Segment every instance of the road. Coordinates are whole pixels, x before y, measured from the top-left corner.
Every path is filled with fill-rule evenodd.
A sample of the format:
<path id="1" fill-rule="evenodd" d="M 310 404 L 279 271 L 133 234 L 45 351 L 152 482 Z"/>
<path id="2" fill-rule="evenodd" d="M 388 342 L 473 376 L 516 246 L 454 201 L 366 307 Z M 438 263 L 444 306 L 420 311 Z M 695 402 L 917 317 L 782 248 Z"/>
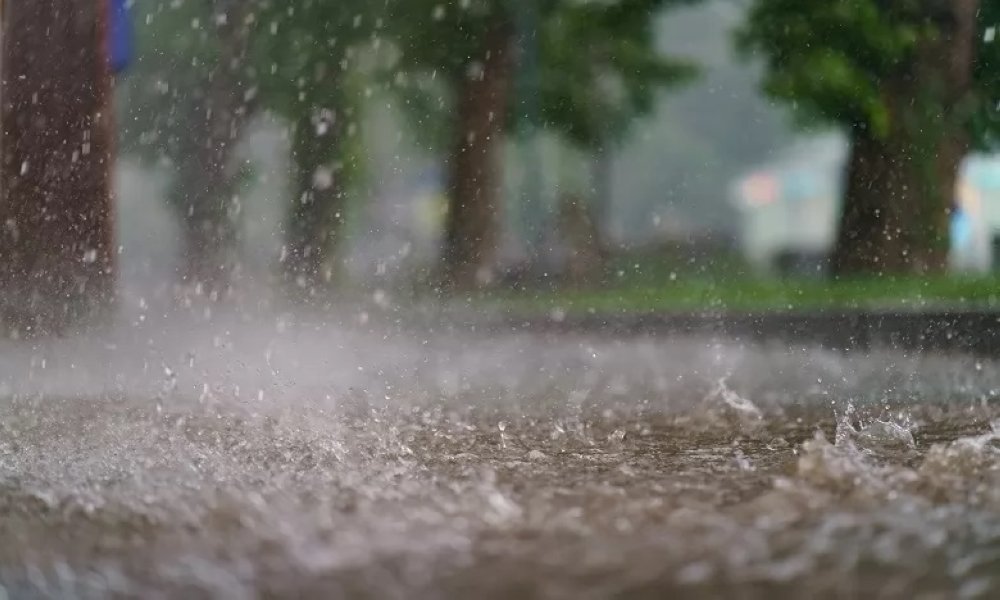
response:
<path id="1" fill-rule="evenodd" d="M 1000 587 L 1000 451 L 992 432 L 1000 381 L 996 365 L 969 357 L 915 356 L 887 349 L 859 354 L 743 344 L 700 337 L 614 339 L 592 334 L 428 332 L 373 324 L 351 313 L 338 324 L 271 315 L 217 317 L 209 322 L 148 317 L 91 337 L 2 344 L 0 374 L 0 581 L 8 597 L 278 598 L 301 597 L 659 598 L 682 592 L 689 597 L 992 597 Z"/>

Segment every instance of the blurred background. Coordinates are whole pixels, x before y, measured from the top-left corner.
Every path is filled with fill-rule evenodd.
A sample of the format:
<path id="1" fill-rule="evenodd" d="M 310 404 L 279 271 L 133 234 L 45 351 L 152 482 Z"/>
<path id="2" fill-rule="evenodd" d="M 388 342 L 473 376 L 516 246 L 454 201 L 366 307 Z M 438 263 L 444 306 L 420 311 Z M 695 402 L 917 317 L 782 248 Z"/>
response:
<path id="1" fill-rule="evenodd" d="M 995 598 L 1000 587 L 1000 174 L 1000 0 L 0 0 L 0 599 L 37 598 Z"/>
<path id="2" fill-rule="evenodd" d="M 8 291 L 91 252 L 72 222 L 55 245 L 75 248 L 48 263 L 17 258 L 41 252 L 43 203 L 16 190 L 48 185 L 52 196 L 80 186 L 34 182 L 38 160 L 63 168 L 25 134 L 26 113 L 50 111 L 71 89 L 54 74 L 38 82 L 39 55 L 69 56 L 63 77 L 111 91 L 82 113 L 114 116 L 80 121 L 84 128 L 114 127 L 113 142 L 90 169 L 107 169 L 113 195 L 76 193 L 75 206 L 90 202 L 113 224 L 115 243 L 97 244 L 98 265 L 136 302 L 154 293 L 174 301 L 270 298 L 315 305 L 354 297 L 457 298 L 526 310 L 805 309 L 835 304 L 992 303 L 1000 257 L 1000 156 L 992 154 L 1000 98 L 995 1 L 929 0 L 891 5 L 871 0 L 843 0 L 806 6 L 792 0 L 627 0 L 608 1 L 414 0 L 105 0 L 94 14 L 74 14 L 65 0 L 8 4 L 4 16 L 4 250 Z M 91 25 L 90 39 L 45 37 L 41 27 Z M 108 59 L 109 70 L 79 68 L 87 52 Z M 37 101 L 37 89 L 50 90 L 51 107 Z M 83 286 L 73 283 L 55 296 L 75 296 Z M 27 297 L 51 295 L 32 283 Z"/>

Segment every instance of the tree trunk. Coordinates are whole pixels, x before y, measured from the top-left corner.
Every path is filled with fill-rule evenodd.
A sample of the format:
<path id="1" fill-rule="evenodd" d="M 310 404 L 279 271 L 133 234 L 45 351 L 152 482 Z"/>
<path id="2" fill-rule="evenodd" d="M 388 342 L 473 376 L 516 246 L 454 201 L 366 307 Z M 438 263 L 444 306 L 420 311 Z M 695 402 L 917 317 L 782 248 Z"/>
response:
<path id="1" fill-rule="evenodd" d="M 920 272 L 940 270 L 946 263 L 946 246 L 940 241 L 947 238 L 946 219 L 942 229 L 940 219 L 926 218 L 936 212 L 946 217 L 949 206 L 948 194 L 934 195 L 925 184 L 919 161 L 914 158 L 915 149 L 907 137 L 898 135 L 886 140 L 879 139 L 863 127 L 852 131 L 851 146 L 846 175 L 845 202 L 837 242 L 833 256 L 833 272 L 838 275 Z"/>
<path id="2" fill-rule="evenodd" d="M 192 289 L 196 295 L 204 295 L 216 300 L 224 298 L 230 289 L 238 262 L 238 228 L 235 218 L 235 206 L 232 200 L 235 188 L 228 175 L 211 165 L 205 164 L 205 172 L 191 174 L 192 180 L 198 182 L 196 188 L 183 192 L 183 203 L 188 211 L 181 217 L 182 233 L 182 262 L 180 278 L 183 285 Z"/>
<path id="3" fill-rule="evenodd" d="M 599 283 L 604 271 L 605 254 L 600 242 L 597 224 L 592 215 L 592 211 L 585 199 L 579 195 L 568 193 L 560 196 L 558 226 L 561 240 L 565 246 L 566 252 L 565 276 L 568 283 L 577 286 L 585 286 Z"/>
<path id="4" fill-rule="evenodd" d="M 597 243 L 603 254 L 611 251 L 611 238 L 610 233 L 614 210 L 613 202 L 614 178 L 614 149 L 610 140 L 603 140 L 599 146 L 593 149 L 592 164 L 592 176 L 595 201 L 593 214 L 594 224 L 594 230 L 597 235 Z"/>
<path id="5" fill-rule="evenodd" d="M 342 139 L 342 126 L 339 119 L 332 115 L 311 114 L 303 117 L 296 126 L 293 145 L 293 158 L 295 169 L 296 200 L 291 204 L 286 225 L 286 255 L 284 259 L 284 271 L 286 282 L 293 288 L 312 296 L 331 281 L 333 276 L 337 233 L 342 224 L 344 205 L 343 166 L 334 161 Z"/>
<path id="6" fill-rule="evenodd" d="M 895 79 L 886 82 L 884 93 L 891 120 L 887 135 L 877 137 L 866 126 L 853 127 L 842 216 L 831 263 L 834 275 L 941 272 L 947 267 L 949 246 L 949 217 L 954 204 L 959 167 L 969 149 L 961 104 L 971 91 L 978 0 L 926 0 L 927 14 L 940 33 L 921 44 L 911 65 Z"/>
<path id="7" fill-rule="evenodd" d="M 23 334 L 54 332 L 108 312 L 113 305 L 115 280 L 114 220 L 111 175 L 114 136 L 111 119 L 109 65 L 103 49 L 105 41 L 105 2 L 96 0 L 7 0 L 4 6 L 2 106 L 2 162 L 0 177 L 0 320 L 12 333 Z"/>
<path id="8" fill-rule="evenodd" d="M 949 216 L 953 207 L 959 167 L 969 147 L 963 131 L 950 131 L 929 148 L 919 149 L 909 136 L 900 136 L 881 141 L 865 131 L 855 130 L 852 134 L 844 208 L 832 262 L 833 272 L 837 275 L 888 274 L 919 274 L 941 272 L 947 268 L 949 245 Z"/>
<path id="9" fill-rule="evenodd" d="M 459 82 L 457 93 L 457 140 L 448 164 L 448 187 L 449 203 L 443 252 L 443 281 L 446 286 L 459 289 L 467 289 L 486 284 L 492 280 L 501 206 L 499 164 L 500 144 L 505 126 L 508 97 L 513 77 L 513 28 L 508 24 L 497 24 L 485 36 L 484 58 L 479 72 L 466 74 Z"/>
<path id="10" fill-rule="evenodd" d="M 254 109 L 253 100 L 247 97 L 248 84 L 242 74 L 248 45 L 248 31 L 245 17 L 251 3 L 232 0 L 213 0 L 220 14 L 226 14 L 226 19 L 219 26 L 220 50 L 216 65 L 205 84 L 204 103 L 199 106 L 191 124 L 196 140 L 191 153 L 177 168 L 173 203 L 178 211 L 182 229 L 183 253 L 180 280 L 198 293 L 217 299 L 225 296 L 230 289 L 238 269 L 239 229 L 238 217 L 240 209 L 238 198 L 240 171 L 232 164 L 234 151 L 246 128 Z"/>

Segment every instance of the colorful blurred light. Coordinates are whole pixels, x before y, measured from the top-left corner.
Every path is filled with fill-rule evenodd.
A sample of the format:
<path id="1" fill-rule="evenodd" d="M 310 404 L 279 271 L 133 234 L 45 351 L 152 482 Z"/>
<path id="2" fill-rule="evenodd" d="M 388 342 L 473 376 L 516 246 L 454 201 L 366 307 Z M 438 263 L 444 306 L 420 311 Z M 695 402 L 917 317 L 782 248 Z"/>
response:
<path id="1" fill-rule="evenodd" d="M 780 194 L 780 183 L 774 175 L 767 173 L 757 173 L 746 178 L 741 185 L 741 193 L 747 204 L 752 207 L 758 207 L 768 205 L 778 201 Z"/>

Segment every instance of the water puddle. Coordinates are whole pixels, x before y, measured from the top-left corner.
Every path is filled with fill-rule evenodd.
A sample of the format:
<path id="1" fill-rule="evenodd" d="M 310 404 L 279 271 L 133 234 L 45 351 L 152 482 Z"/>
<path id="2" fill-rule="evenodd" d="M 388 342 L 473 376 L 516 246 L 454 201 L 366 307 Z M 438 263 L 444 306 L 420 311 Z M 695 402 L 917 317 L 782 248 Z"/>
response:
<path id="1" fill-rule="evenodd" d="M 998 386 L 988 368 L 957 393 L 952 374 L 967 367 L 963 359 L 792 353 L 691 339 L 634 341 L 396 334 L 348 329 L 293 328 L 278 332 L 220 326 L 223 331 L 176 331 L 94 348 L 82 342 L 6 348 L 0 386 L 0 598 L 67 597 L 259 598 L 264 597 L 534 598 L 685 597 L 991 597 L 1000 581 L 1000 411 L 985 397 Z"/>

